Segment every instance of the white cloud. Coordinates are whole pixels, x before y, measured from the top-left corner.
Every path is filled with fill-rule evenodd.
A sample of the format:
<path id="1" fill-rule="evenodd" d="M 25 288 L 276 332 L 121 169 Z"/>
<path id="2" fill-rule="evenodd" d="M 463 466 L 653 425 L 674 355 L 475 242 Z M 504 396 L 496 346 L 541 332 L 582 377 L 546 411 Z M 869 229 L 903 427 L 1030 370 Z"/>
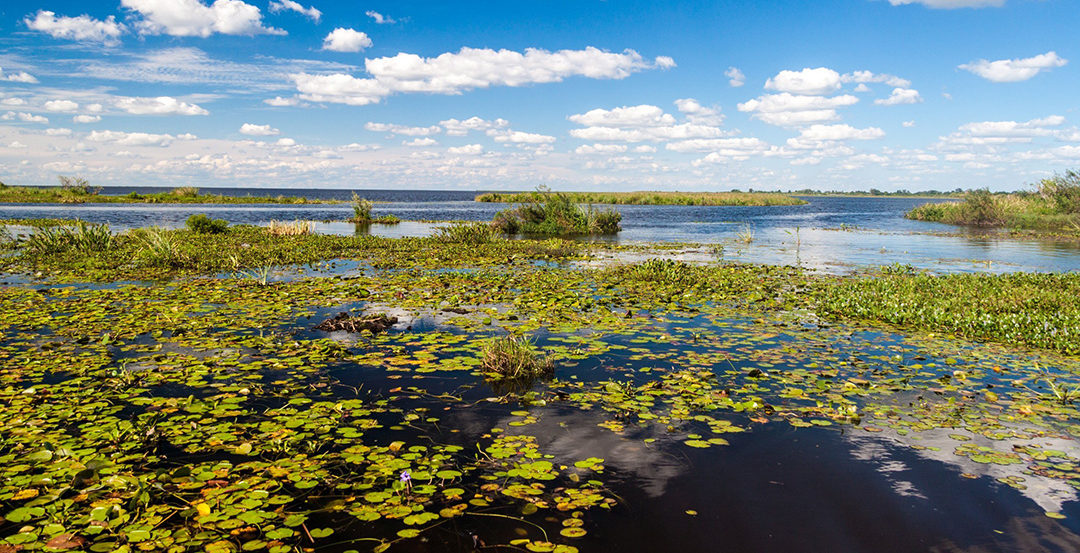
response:
<path id="1" fill-rule="evenodd" d="M 279 129 L 271 127 L 271 125 L 258 125 L 250 123 L 244 123 L 239 130 L 240 133 L 253 136 L 272 136 L 280 134 Z"/>
<path id="2" fill-rule="evenodd" d="M 73 101 L 67 100 L 52 100 L 44 103 L 44 109 L 51 112 L 72 112 L 78 109 L 79 104 Z"/>
<path id="3" fill-rule="evenodd" d="M 3 70 L 0 67 L 0 80 L 4 81 L 25 83 L 30 84 L 34 84 L 40 82 L 34 76 L 24 71 L 21 71 L 17 73 L 4 74 Z"/>
<path id="4" fill-rule="evenodd" d="M 77 115 L 73 117 L 73 122 L 78 123 L 93 123 L 101 121 L 101 117 L 97 115 Z"/>
<path id="5" fill-rule="evenodd" d="M 373 151 L 381 149 L 383 147 L 378 144 L 368 144 L 352 143 L 336 148 L 340 151 L 345 152 L 358 152 Z"/>
<path id="6" fill-rule="evenodd" d="M 636 153 L 654 153 L 658 150 L 654 146 L 648 145 L 640 145 L 633 148 L 632 151 Z"/>
<path id="7" fill-rule="evenodd" d="M 359 52 L 366 48 L 370 47 L 373 43 L 366 33 L 349 28 L 339 28 L 335 29 L 324 38 L 322 49 L 331 51 L 342 52 Z"/>
<path id="8" fill-rule="evenodd" d="M 665 146 L 667 150 L 680 152 L 739 151 L 743 152 L 764 151 L 769 150 L 771 146 L 758 138 L 750 137 L 736 137 L 732 138 L 710 139 L 695 139 L 669 143 Z"/>
<path id="9" fill-rule="evenodd" d="M 582 114 L 569 115 L 568 120 L 581 125 L 592 127 L 596 126 L 621 128 L 628 127 L 653 127 L 674 125 L 676 121 L 672 115 L 665 113 L 659 106 L 645 105 L 618 107 L 610 110 L 600 109 L 594 109 Z"/>
<path id="10" fill-rule="evenodd" d="M 718 125 L 722 124 L 724 117 L 720 112 L 719 108 L 710 108 L 702 106 L 696 99 L 689 98 L 675 100 L 675 105 L 680 112 L 686 115 L 689 121 L 693 123 L 708 125 Z"/>
<path id="11" fill-rule="evenodd" d="M 39 10 L 33 19 L 25 18 L 24 23 L 28 28 L 45 33 L 55 38 L 59 38 L 87 42 L 99 42 L 109 45 L 119 44 L 118 38 L 125 32 L 126 28 L 123 24 L 117 23 L 114 16 L 110 16 L 104 20 L 99 20 L 92 18 L 88 15 L 81 15 L 77 17 L 56 16 L 53 11 Z"/>
<path id="12" fill-rule="evenodd" d="M 724 75 L 729 78 L 729 84 L 733 87 L 740 87 L 745 84 L 746 78 L 741 70 L 732 66 L 725 71 Z"/>
<path id="13" fill-rule="evenodd" d="M 138 132 L 129 133 L 120 131 L 92 131 L 86 140 L 94 142 L 110 143 L 127 146 L 157 146 L 162 147 L 167 146 L 177 137 L 167 134 L 154 134 Z"/>
<path id="14" fill-rule="evenodd" d="M 10 143 L 7 147 L 13 149 L 23 149 L 28 148 L 28 146 L 18 141 L 14 141 Z"/>
<path id="15" fill-rule="evenodd" d="M 593 141 L 614 141 L 633 142 L 674 140 L 696 138 L 720 137 L 725 134 L 723 130 L 713 126 L 685 123 L 662 127 L 624 128 L 602 127 L 589 127 L 581 129 L 572 129 L 569 134 L 576 138 Z"/>
<path id="16" fill-rule="evenodd" d="M 928 7 L 936 9 L 975 8 L 990 7 L 999 7 L 1005 4 L 1005 0 L 889 0 L 889 3 L 894 6 L 912 4 L 921 4 Z"/>
<path id="17" fill-rule="evenodd" d="M 493 121 L 485 120 L 478 117 L 474 116 L 464 120 L 453 119 L 444 120 L 439 123 L 445 130 L 447 135 L 452 136 L 465 136 L 471 131 L 487 131 L 491 129 L 501 129 L 509 126 L 509 121 L 500 118 Z"/>
<path id="18" fill-rule="evenodd" d="M 885 99 L 878 99 L 874 101 L 875 104 L 888 106 L 906 104 L 913 104 L 923 102 L 922 98 L 917 90 L 905 88 L 894 88 L 889 97 Z"/>
<path id="19" fill-rule="evenodd" d="M 753 113 L 753 117 L 757 118 L 766 123 L 779 126 L 799 126 L 811 123 L 818 123 L 838 119 L 837 108 L 853 105 L 858 102 L 858 98 L 851 95 L 843 95 L 830 97 L 798 95 L 786 93 L 766 95 L 736 105 L 739 111 Z"/>
<path id="20" fill-rule="evenodd" d="M 1058 56 L 1054 51 L 1023 59 L 1012 59 L 989 61 L 984 59 L 958 66 L 959 69 L 963 69 L 992 82 L 1015 82 L 1027 80 L 1045 70 L 1066 65 L 1068 60 Z"/>
<path id="21" fill-rule="evenodd" d="M 292 98 L 285 98 L 280 96 L 276 96 L 278 97 L 263 100 L 266 104 L 277 107 L 294 106 L 298 105 L 300 103 L 298 99 L 294 97 Z"/>
<path id="22" fill-rule="evenodd" d="M 231 35 L 286 34 L 283 30 L 262 26 L 262 14 L 257 7 L 246 3 L 241 0 L 215 0 L 209 7 L 200 0 L 121 0 L 121 5 L 137 13 L 142 17 L 135 24 L 141 34 L 165 34 L 173 36 L 191 36 L 208 37 L 215 33 Z"/>
<path id="23" fill-rule="evenodd" d="M 376 132 L 383 132 L 391 134 L 410 136 L 427 136 L 440 133 L 443 129 L 439 126 L 419 127 L 414 127 L 392 124 L 369 122 L 364 125 L 365 130 Z"/>
<path id="24" fill-rule="evenodd" d="M 50 128 L 45 131 L 47 135 L 52 136 L 69 136 L 72 134 L 72 130 L 67 128 Z"/>
<path id="25" fill-rule="evenodd" d="M 582 50 L 563 50 L 552 52 L 531 47 L 523 53 L 509 50 L 463 48 L 455 53 L 445 53 L 433 58 L 425 58 L 414 54 L 400 53 L 394 56 L 365 60 L 365 68 L 371 78 L 361 79 L 345 74 L 314 75 L 301 73 L 291 75 L 302 98 L 313 101 L 365 105 L 378 102 L 384 97 L 396 92 L 417 93 L 458 94 L 468 90 L 496 86 L 522 86 L 539 83 L 559 82 L 568 77 L 581 76 L 597 79 L 621 79 L 644 69 L 672 67 L 674 61 L 662 56 L 650 62 L 631 49 L 618 54 L 591 47 Z"/>
<path id="26" fill-rule="evenodd" d="M 626 145 L 616 144 L 595 144 L 591 145 L 584 145 L 580 146 L 574 150 L 576 154 L 586 155 L 595 154 L 618 153 L 624 153 L 628 149 Z"/>
<path id="27" fill-rule="evenodd" d="M 910 128 L 915 127 L 916 123 L 914 120 L 908 120 L 910 121 L 906 121 L 902 122 L 902 126 L 906 128 Z"/>
<path id="28" fill-rule="evenodd" d="M 479 144 L 472 144 L 458 147 L 452 147 L 448 148 L 447 153 L 455 155 L 481 155 L 484 151 L 484 147 Z"/>
<path id="29" fill-rule="evenodd" d="M 421 138 L 416 138 L 411 141 L 406 141 L 402 142 L 403 145 L 411 147 L 423 147 L 430 146 L 438 144 L 436 140 L 429 137 L 425 137 Z"/>
<path id="30" fill-rule="evenodd" d="M 24 122 L 39 123 L 49 123 L 48 117 L 22 112 L 17 113 L 10 111 L 4 114 L 0 119 L 7 120 L 13 120 L 17 119 Z"/>
<path id="31" fill-rule="evenodd" d="M 847 83 L 858 83 L 862 84 L 869 83 L 882 83 L 897 88 L 907 88 L 911 86 L 911 81 L 889 74 L 878 74 L 868 71 L 855 71 L 851 73 L 845 74 L 841 78 L 842 82 Z"/>
<path id="32" fill-rule="evenodd" d="M 377 12 L 370 10 L 365 12 L 366 15 L 374 20 L 376 24 L 391 24 L 396 23 L 396 20 Z"/>
<path id="33" fill-rule="evenodd" d="M 126 112 L 137 115 L 209 115 L 208 111 L 197 105 L 180 101 L 172 97 L 162 96 L 160 97 L 123 97 L 116 100 L 115 105 Z"/>
<path id="34" fill-rule="evenodd" d="M 291 138 L 279 138 L 274 144 L 275 146 L 282 147 L 292 147 L 297 144 L 295 140 Z"/>
<path id="35" fill-rule="evenodd" d="M 299 3 L 293 0 L 271 0 L 268 7 L 271 13 L 276 13 L 287 10 L 299 13 L 309 18 L 313 21 L 319 23 L 322 13 L 317 9 L 313 6 L 305 8 Z"/>
<path id="36" fill-rule="evenodd" d="M 803 140 L 824 141 L 861 140 L 867 140 L 878 139 L 884 137 L 885 133 L 882 129 L 874 127 L 859 129 L 846 125 L 813 125 L 806 129 L 802 130 L 798 138 Z"/>
<path id="37" fill-rule="evenodd" d="M 488 136 L 492 136 L 496 142 L 504 143 L 527 144 L 549 144 L 556 141 L 556 137 L 539 134 L 508 130 L 507 131 L 493 130 L 487 131 Z"/>
<path id="38" fill-rule="evenodd" d="M 783 70 L 772 78 L 768 79 L 765 85 L 766 89 L 801 95 L 825 95 L 838 91 L 841 86 L 841 75 L 833 70 L 825 67 L 813 68 L 805 68 L 800 71 Z"/>
<path id="39" fill-rule="evenodd" d="M 21 106 L 26 104 L 26 101 L 21 98 L 15 97 L 11 97 L 0 100 L 0 104 L 7 106 Z"/>

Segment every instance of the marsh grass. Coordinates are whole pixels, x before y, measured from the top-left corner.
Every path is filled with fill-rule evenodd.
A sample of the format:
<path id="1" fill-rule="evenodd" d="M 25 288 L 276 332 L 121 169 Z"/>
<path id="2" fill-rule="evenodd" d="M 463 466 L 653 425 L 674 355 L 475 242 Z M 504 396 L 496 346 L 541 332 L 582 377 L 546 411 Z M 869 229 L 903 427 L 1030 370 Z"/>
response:
<path id="1" fill-rule="evenodd" d="M 986 189 L 970 191 L 962 201 L 924 204 L 908 212 L 906 216 L 911 219 L 958 225 L 1049 231 L 1080 232 L 1080 174 L 1075 171 L 1068 172 L 1040 181 L 1035 191 L 1003 194 L 993 193 Z"/>
<path id="2" fill-rule="evenodd" d="M 313 233 L 313 224 L 308 221 L 298 221 L 286 222 L 271 221 L 267 227 L 267 231 L 270 235 L 277 236 L 296 236 L 309 235 Z"/>
<path id="3" fill-rule="evenodd" d="M 28 239 L 27 244 L 28 251 L 39 256 L 72 251 L 84 253 L 104 252 L 112 248 L 114 244 L 114 237 L 108 225 L 89 224 L 82 221 L 77 221 L 72 225 L 46 226 L 36 227 Z"/>
<path id="4" fill-rule="evenodd" d="M 500 232 L 507 234 L 545 235 L 552 236 L 613 234 L 620 232 L 621 213 L 613 209 L 603 210 L 579 204 L 567 193 L 553 192 L 545 188 L 541 188 L 522 199 L 522 203 L 516 207 L 500 211 L 494 216 L 491 226 Z"/>
<path id="5" fill-rule="evenodd" d="M 539 354 L 535 351 L 533 341 L 527 337 L 515 335 L 494 338 L 483 343 L 481 347 L 481 368 L 484 372 L 494 374 L 502 378 L 513 379 L 526 379 L 547 376 L 553 374 L 554 370 L 553 362 L 548 358 Z"/>
<path id="6" fill-rule="evenodd" d="M 65 204 L 84 203 L 175 203 L 188 204 L 197 203 L 220 204 L 279 204 L 342 203 L 335 200 L 310 200 L 300 197 L 286 197 L 230 196 L 208 193 L 201 193 L 197 187 L 181 187 L 166 191 L 147 193 L 132 192 L 124 195 L 101 194 L 102 188 L 91 186 L 84 179 L 55 187 L 6 186 L 0 189 L 0 203 L 61 203 Z"/>
<path id="7" fill-rule="evenodd" d="M 648 205 L 721 206 L 757 206 L 802 205 L 807 201 L 776 193 L 730 192 L 712 192 L 698 193 L 644 191 L 640 192 L 611 192 L 607 193 L 589 192 L 563 192 L 572 202 L 581 204 Z M 517 203 L 530 201 L 533 192 L 525 193 L 487 193 L 477 196 L 475 200 L 481 202 Z"/>
<path id="8" fill-rule="evenodd" d="M 745 244 L 751 244 L 754 240 L 754 227 L 749 223 L 745 223 L 740 229 L 736 231 L 735 236 L 736 241 Z"/>
<path id="9" fill-rule="evenodd" d="M 186 227 L 193 232 L 197 233 L 214 234 L 225 232 L 228 230 L 229 223 L 225 220 L 219 219 L 213 219 L 204 214 L 200 213 L 191 215 L 186 221 Z"/>
<path id="10" fill-rule="evenodd" d="M 178 268 L 184 266 L 188 261 L 188 256 L 183 252 L 175 233 L 163 228 L 152 227 L 152 228 L 137 229 L 131 233 L 131 237 L 137 246 L 137 250 L 134 257 L 137 264 L 150 267 L 167 268 Z"/>
<path id="11" fill-rule="evenodd" d="M 447 243 L 472 244 L 485 244 L 503 239 L 500 235 L 491 225 L 477 222 L 460 222 L 437 228 L 434 237 L 437 241 Z"/>

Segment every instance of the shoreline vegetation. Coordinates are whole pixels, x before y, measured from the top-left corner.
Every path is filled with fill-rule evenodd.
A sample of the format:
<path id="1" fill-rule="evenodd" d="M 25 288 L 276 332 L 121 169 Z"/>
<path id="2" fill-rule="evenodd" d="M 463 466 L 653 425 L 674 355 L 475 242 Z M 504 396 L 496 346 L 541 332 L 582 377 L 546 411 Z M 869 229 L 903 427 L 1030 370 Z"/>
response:
<path id="1" fill-rule="evenodd" d="M 1071 170 L 1040 181 L 1033 191 L 1005 193 L 993 193 L 986 189 L 976 190 L 966 193 L 962 201 L 923 204 L 905 214 L 909 219 L 965 226 L 1074 234 L 1080 234 L 1080 173 Z"/>
<path id="2" fill-rule="evenodd" d="M 229 196 L 218 194 L 201 192 L 197 187 L 186 186 L 150 193 L 141 193 L 133 192 L 122 195 L 102 194 L 103 188 L 92 186 L 83 178 L 60 176 L 60 187 L 35 187 L 4 185 L 0 182 L 0 203 L 49 203 L 70 204 L 93 203 L 146 203 L 150 204 L 165 203 L 190 204 L 251 204 L 255 203 L 272 204 L 338 204 L 346 202 L 338 200 L 314 200 L 301 197 L 279 195 L 275 197 L 245 196 Z"/>
<path id="3" fill-rule="evenodd" d="M 571 194 L 551 191 L 543 187 L 531 193 L 515 195 L 515 201 L 521 205 L 497 212 L 489 226 L 496 231 L 508 235 L 530 235 L 561 236 L 584 235 L 606 235 L 615 234 L 620 231 L 621 213 L 613 209 L 599 209 L 590 205 L 584 206 Z"/>
<path id="4" fill-rule="evenodd" d="M 703 192 L 699 193 L 655 191 L 645 192 L 557 192 L 574 203 L 583 204 L 626 205 L 672 205 L 695 206 L 754 206 L 805 205 L 807 201 L 772 192 Z M 477 195 L 474 201 L 488 203 L 517 203 L 531 201 L 536 192 L 491 192 Z"/>

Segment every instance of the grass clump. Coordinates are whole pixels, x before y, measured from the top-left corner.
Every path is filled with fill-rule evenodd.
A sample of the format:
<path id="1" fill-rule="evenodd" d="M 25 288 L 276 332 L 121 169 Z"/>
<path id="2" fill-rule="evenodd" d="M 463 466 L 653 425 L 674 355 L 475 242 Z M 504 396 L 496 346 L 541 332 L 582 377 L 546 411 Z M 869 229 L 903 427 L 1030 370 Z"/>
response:
<path id="1" fill-rule="evenodd" d="M 512 335 L 494 338 L 484 343 L 481 348 L 481 368 L 484 372 L 496 375 L 501 378 L 514 379 L 523 379 L 534 378 L 551 375 L 554 369 L 552 361 L 545 356 L 539 355 L 535 350 L 532 340 L 528 337 Z"/>
<path id="2" fill-rule="evenodd" d="M 673 205 L 696 206 L 753 206 L 802 205 L 808 203 L 803 200 L 778 193 L 744 192 L 715 192 L 695 193 L 647 191 L 649 192 L 568 192 L 564 193 L 573 203 L 631 205 Z M 484 193 L 475 198 L 477 202 L 518 203 L 531 201 L 532 193 Z"/>
<path id="3" fill-rule="evenodd" d="M 569 194 L 553 192 L 545 188 L 541 188 L 527 196 L 521 205 L 497 213 L 492 223 L 492 227 L 505 234 L 524 234 L 552 236 L 614 234 L 620 231 L 621 213 L 612 209 L 602 210 L 589 206 L 580 206 Z"/>
<path id="4" fill-rule="evenodd" d="M 938 276 L 897 271 L 885 271 L 873 278 L 845 279 L 823 287 L 819 299 L 820 313 L 859 319 L 881 321 L 902 327 L 948 333 L 972 339 L 1027 345 L 1056 350 L 1072 354 L 1080 353 L 1080 274 L 1019 273 L 1006 275 L 961 274 Z"/>
<path id="5" fill-rule="evenodd" d="M 492 225 L 476 222 L 458 222 L 443 227 L 439 227 L 434 235 L 434 239 L 440 242 L 448 243 L 471 244 L 487 244 L 501 239 L 499 233 L 494 229 Z"/>
<path id="6" fill-rule="evenodd" d="M 313 226 L 311 222 L 307 221 L 281 222 L 275 221 L 271 221 L 266 231 L 273 236 L 294 236 L 309 235 L 313 233 Z"/>
<path id="7" fill-rule="evenodd" d="M 392 225 L 399 224 L 401 221 L 398 217 L 388 214 L 376 217 L 372 217 L 373 202 L 361 197 L 354 192 L 352 195 L 352 206 L 354 215 L 348 221 L 358 225 L 379 224 Z"/>
<path id="8" fill-rule="evenodd" d="M 911 219 L 958 225 L 1049 231 L 1080 232 L 1080 173 L 1071 170 L 1039 182 L 1034 191 L 1010 193 L 991 193 L 988 189 L 975 190 L 967 193 L 963 201 L 925 204 L 917 207 L 905 215 Z"/>
<path id="9" fill-rule="evenodd" d="M 184 253 L 175 233 L 163 228 L 154 227 L 142 229 L 137 229 L 131 233 L 131 237 L 137 248 L 134 255 L 134 260 L 137 265 L 156 268 L 173 269 L 185 266 L 188 262 L 188 256 Z"/>
<path id="10" fill-rule="evenodd" d="M 101 225 L 89 224 L 82 221 L 76 221 L 74 225 L 44 226 L 36 227 L 28 239 L 26 248 L 33 256 L 39 256 L 70 252 L 77 252 L 87 254 L 106 251 L 112 248 L 114 244 L 114 237 L 108 225 Z"/>
<path id="11" fill-rule="evenodd" d="M 215 234 L 227 232 L 229 224 L 226 220 L 218 219 L 213 219 L 201 213 L 190 216 L 186 221 L 186 227 L 193 232 L 203 234 Z"/>

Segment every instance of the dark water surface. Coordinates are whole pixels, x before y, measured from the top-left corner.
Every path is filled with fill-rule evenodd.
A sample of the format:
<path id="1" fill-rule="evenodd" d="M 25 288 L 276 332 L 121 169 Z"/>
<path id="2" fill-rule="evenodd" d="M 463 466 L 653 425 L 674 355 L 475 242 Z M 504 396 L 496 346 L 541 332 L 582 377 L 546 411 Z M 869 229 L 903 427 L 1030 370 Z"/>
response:
<path id="1" fill-rule="evenodd" d="M 944 272 L 1072 271 L 1080 269 L 1080 244 L 1053 240 L 1007 239 L 994 232 L 968 230 L 948 225 L 908 220 L 902 214 L 914 207 L 932 200 L 920 198 L 806 197 L 808 205 L 759 207 L 616 206 L 623 215 L 622 230 L 617 237 L 601 238 L 622 243 L 683 242 L 722 245 L 724 259 L 774 264 L 797 264 L 830 272 L 848 272 L 851 268 L 899 263 Z M 343 221 L 352 215 L 350 205 L 318 205 L 82 204 L 76 205 L 0 204 L 0 218 L 69 218 L 109 224 L 118 230 L 148 226 L 179 227 L 193 213 L 203 213 L 235 223 L 264 224 L 277 220 Z M 488 221 L 508 204 L 480 203 L 473 201 L 476 191 L 422 191 L 366 190 L 362 195 L 377 202 L 373 214 L 393 214 L 406 221 L 397 226 L 376 226 L 360 231 L 347 223 L 319 223 L 316 231 L 343 235 L 364 232 L 391 237 L 430 235 L 438 225 L 416 221 Z M 217 189 L 213 192 L 230 195 L 301 196 L 313 199 L 351 199 L 351 190 L 273 190 Z M 684 253 L 686 260 L 710 260 L 714 252 L 709 248 Z M 152 188 L 115 188 L 108 188 L 104 193 L 153 192 Z M 754 237 L 749 243 L 738 238 L 749 233 Z"/>

